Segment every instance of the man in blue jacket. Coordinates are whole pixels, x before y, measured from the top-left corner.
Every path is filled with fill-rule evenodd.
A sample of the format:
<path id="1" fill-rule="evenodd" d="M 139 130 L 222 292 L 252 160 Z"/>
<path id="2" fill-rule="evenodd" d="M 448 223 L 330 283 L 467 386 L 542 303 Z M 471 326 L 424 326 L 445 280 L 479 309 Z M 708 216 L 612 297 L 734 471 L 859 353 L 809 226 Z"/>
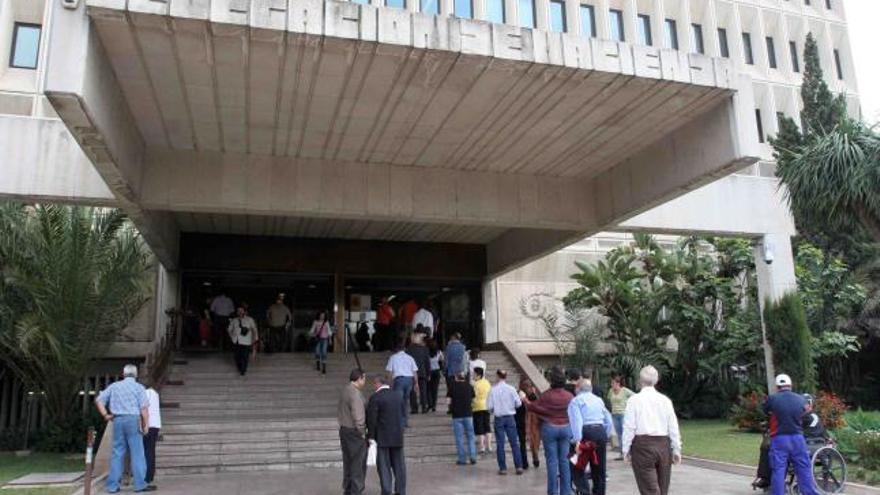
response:
<path id="1" fill-rule="evenodd" d="M 789 461 L 794 466 L 799 490 L 802 495 L 819 495 L 813 481 L 809 451 L 802 431 L 802 420 L 807 408 L 806 399 L 801 395 L 793 392 L 791 378 L 785 374 L 781 374 L 776 377 L 777 392 L 769 396 L 763 407 L 764 412 L 769 415 L 770 453 L 770 463 L 772 471 L 771 482 L 771 495 L 784 495 L 786 472 Z"/>

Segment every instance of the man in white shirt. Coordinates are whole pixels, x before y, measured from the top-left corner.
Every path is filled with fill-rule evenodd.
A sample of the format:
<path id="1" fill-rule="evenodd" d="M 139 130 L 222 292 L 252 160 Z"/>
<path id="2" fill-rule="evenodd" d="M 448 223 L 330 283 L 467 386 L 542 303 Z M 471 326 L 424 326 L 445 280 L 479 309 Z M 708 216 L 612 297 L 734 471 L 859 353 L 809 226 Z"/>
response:
<path id="1" fill-rule="evenodd" d="M 516 408 L 521 406 L 522 402 L 515 388 L 506 383 L 507 374 L 505 370 L 498 369 L 496 373 L 498 380 L 491 390 L 487 400 L 487 408 L 494 416 L 494 420 L 496 443 L 496 455 L 499 468 L 498 475 L 507 475 L 507 467 L 505 449 L 505 436 L 510 443 L 517 475 L 521 475 L 523 471 L 523 463 L 515 420 Z"/>
<path id="2" fill-rule="evenodd" d="M 228 329 L 228 333 L 233 346 L 236 365 L 241 376 L 245 375 L 247 371 L 248 365 L 254 342 L 258 341 L 257 331 L 257 327 L 253 319 L 247 315 L 247 311 L 243 305 L 238 307 L 237 313 L 237 317 L 231 320 Z"/>
<path id="3" fill-rule="evenodd" d="M 389 359 L 385 370 L 392 375 L 392 390 L 401 392 L 404 402 L 408 404 L 410 401 L 410 394 L 414 392 L 419 394 L 418 383 L 418 366 L 413 357 L 405 352 L 403 341 L 396 343 L 395 352 Z M 403 427 L 408 428 L 409 408 L 407 408 L 403 417 Z"/>
<path id="4" fill-rule="evenodd" d="M 160 398 L 156 390 L 152 387 L 146 389 L 146 395 L 148 403 L 148 428 L 147 432 L 144 436 L 144 447 L 147 467 L 146 471 L 145 480 L 147 484 L 152 486 L 154 481 L 156 462 L 156 445 L 161 427 Z"/>
<path id="5" fill-rule="evenodd" d="M 418 328 L 420 324 L 428 337 L 433 337 L 434 323 L 434 316 L 426 305 L 422 304 L 420 308 L 413 317 L 412 324 L 412 328 Z"/>
<path id="6" fill-rule="evenodd" d="M 681 463 L 681 438 L 677 419 L 671 400 L 664 395 L 656 391 L 655 386 L 659 380 L 659 373 L 655 367 L 648 365 L 640 371 L 640 392 L 632 396 L 627 402 L 623 424 L 622 451 L 625 459 L 631 463 L 640 494 L 663 495 L 668 494 L 671 476 L 671 463 Z"/>

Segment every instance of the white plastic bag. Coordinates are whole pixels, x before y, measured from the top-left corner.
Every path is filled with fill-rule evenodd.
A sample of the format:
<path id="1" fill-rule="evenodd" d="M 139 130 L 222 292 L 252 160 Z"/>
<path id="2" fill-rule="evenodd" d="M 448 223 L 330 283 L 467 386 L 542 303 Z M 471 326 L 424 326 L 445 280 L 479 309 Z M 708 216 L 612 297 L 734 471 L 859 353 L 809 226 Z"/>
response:
<path id="1" fill-rule="evenodd" d="M 377 444 L 374 440 L 370 440 L 367 455 L 367 460 L 366 462 L 368 466 L 375 466 L 377 461 Z"/>

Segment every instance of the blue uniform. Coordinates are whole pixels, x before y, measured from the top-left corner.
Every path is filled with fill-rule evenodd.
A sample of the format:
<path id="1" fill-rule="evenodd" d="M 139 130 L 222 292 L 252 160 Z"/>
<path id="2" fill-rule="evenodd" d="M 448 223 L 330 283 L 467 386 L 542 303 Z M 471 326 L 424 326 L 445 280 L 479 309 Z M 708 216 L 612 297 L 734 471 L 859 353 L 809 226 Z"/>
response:
<path id="1" fill-rule="evenodd" d="M 785 476 L 789 462 L 794 465 L 799 490 L 802 495 L 819 495 L 813 481 L 811 463 L 807 446 L 802 431 L 802 419 L 805 413 L 806 403 L 804 397 L 789 390 L 784 390 L 769 396 L 763 407 L 764 412 L 770 416 L 770 433 L 771 437 L 770 454 L 770 463 L 772 471 L 771 482 L 771 495 L 785 495 Z"/>

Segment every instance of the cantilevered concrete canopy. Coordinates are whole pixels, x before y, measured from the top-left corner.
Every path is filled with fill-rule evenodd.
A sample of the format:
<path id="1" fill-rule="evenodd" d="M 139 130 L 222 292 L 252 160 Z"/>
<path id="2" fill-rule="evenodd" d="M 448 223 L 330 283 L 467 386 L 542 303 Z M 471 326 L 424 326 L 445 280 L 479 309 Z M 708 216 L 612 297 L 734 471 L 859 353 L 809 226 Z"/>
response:
<path id="1" fill-rule="evenodd" d="M 87 0 L 87 12 L 56 8 L 46 94 L 110 188 L 132 214 L 169 266 L 174 266 L 178 231 L 249 232 L 251 223 L 278 235 L 485 243 L 488 273 L 499 273 L 614 224 L 756 160 L 752 89 L 746 77 L 733 75 L 726 60 L 575 36 L 331 0 Z"/>

